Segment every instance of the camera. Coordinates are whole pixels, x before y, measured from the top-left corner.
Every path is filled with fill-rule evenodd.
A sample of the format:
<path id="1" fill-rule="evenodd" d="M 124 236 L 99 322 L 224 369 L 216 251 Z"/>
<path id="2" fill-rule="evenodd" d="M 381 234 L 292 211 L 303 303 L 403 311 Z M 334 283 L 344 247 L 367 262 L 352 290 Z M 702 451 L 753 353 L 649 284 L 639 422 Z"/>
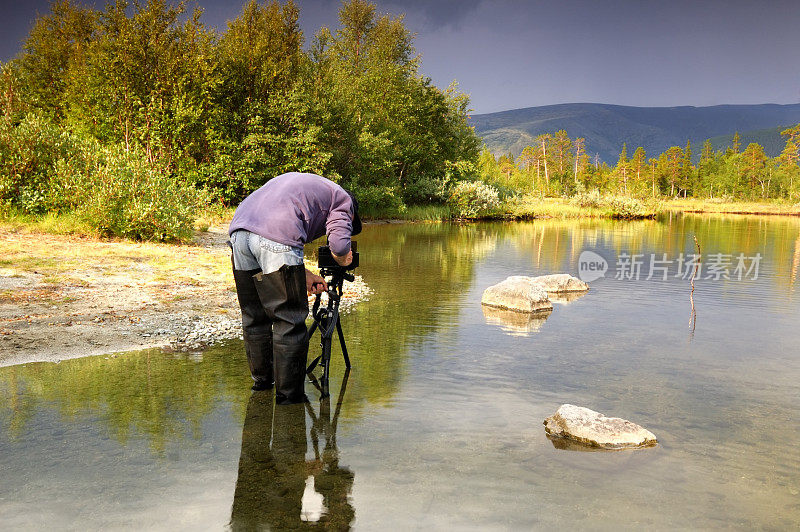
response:
<path id="1" fill-rule="evenodd" d="M 334 258 L 329 246 L 320 246 L 318 249 L 318 266 L 320 270 L 324 269 L 329 270 L 336 269 L 344 271 L 352 270 L 358 267 L 359 263 L 359 254 L 357 250 L 357 242 L 351 241 L 352 261 L 348 266 L 341 266 Z"/>

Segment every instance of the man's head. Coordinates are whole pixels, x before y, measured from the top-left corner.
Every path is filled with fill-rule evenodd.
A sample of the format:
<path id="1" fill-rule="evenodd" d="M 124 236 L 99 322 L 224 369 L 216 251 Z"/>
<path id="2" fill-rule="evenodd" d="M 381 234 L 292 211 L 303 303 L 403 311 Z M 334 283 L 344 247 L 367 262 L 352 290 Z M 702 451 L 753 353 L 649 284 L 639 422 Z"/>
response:
<path id="1" fill-rule="evenodd" d="M 346 189 L 345 190 L 350 198 L 353 205 L 353 211 L 354 213 L 352 223 L 352 236 L 358 235 L 362 229 L 362 224 L 359 215 L 359 208 L 357 200 L 352 192 Z"/>

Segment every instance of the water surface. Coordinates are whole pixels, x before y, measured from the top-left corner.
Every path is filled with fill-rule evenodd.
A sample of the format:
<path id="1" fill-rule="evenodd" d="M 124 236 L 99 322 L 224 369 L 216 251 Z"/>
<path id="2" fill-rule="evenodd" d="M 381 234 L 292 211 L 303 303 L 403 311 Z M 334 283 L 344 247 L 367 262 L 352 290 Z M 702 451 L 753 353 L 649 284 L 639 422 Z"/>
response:
<path id="1" fill-rule="evenodd" d="M 154 351 L 0 368 L 0 521 L 4 528 L 85 528 L 232 529 L 312 527 L 506 529 L 563 527 L 600 528 L 797 528 L 800 524 L 800 385 L 798 271 L 800 264 L 800 221 L 792 217 L 674 216 L 653 221 L 621 222 L 587 220 L 460 225 L 371 225 L 359 236 L 363 277 L 374 290 L 371 300 L 342 318 L 353 364 L 341 404 L 321 402 L 309 383 L 309 406 L 274 407 L 269 394 L 251 393 L 241 342 L 232 342 L 195 355 Z M 613 263 L 621 253 L 675 257 L 693 252 L 696 235 L 704 254 L 762 255 L 758 278 L 698 280 L 694 296 L 697 313 L 695 331 L 689 331 L 689 283 L 670 270 L 668 280 L 600 278 L 583 298 L 556 304 L 553 314 L 530 322 L 484 312 L 479 303 L 483 289 L 508 276 L 577 271 L 581 250 L 593 248 Z M 653 449 L 619 452 L 588 452 L 560 449 L 545 437 L 541 421 L 567 401 L 638 422 L 657 434 L 660 444 Z M 340 390 L 344 370 L 336 351 L 331 389 Z"/>

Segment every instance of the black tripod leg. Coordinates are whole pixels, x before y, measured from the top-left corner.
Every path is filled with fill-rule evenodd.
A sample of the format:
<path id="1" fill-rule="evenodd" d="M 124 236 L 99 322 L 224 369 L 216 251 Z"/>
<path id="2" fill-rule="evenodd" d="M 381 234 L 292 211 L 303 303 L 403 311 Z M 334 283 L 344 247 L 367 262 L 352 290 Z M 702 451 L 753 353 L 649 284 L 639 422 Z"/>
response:
<path id="1" fill-rule="evenodd" d="M 350 361 L 341 325 L 341 321 L 337 320 L 336 327 L 345 364 L 348 369 L 351 367 Z"/>
<path id="2" fill-rule="evenodd" d="M 318 327 L 318 323 L 319 322 L 315 321 L 314 322 L 310 328 L 308 334 L 309 340 L 311 337 Z"/>
<path id="3" fill-rule="evenodd" d="M 322 394 L 321 399 L 329 397 L 329 370 L 331 354 L 331 337 L 323 337 L 322 344 L 322 357 L 323 373 L 321 381 L 322 389 Z"/>

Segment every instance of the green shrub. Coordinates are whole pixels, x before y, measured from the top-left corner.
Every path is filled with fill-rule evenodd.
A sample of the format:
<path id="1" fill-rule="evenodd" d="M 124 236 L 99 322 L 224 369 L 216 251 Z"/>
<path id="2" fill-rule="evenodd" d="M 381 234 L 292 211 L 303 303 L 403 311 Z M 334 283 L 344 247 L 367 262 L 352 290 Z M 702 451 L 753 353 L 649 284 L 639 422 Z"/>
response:
<path id="1" fill-rule="evenodd" d="M 365 217 L 369 218 L 389 216 L 397 216 L 407 208 L 396 189 L 392 187 L 385 187 L 374 185 L 369 186 L 349 185 L 343 185 L 350 190 L 358 200 L 360 213 Z"/>
<path id="2" fill-rule="evenodd" d="M 471 218 L 488 212 L 499 207 L 501 203 L 499 197 L 498 190 L 492 186 L 479 181 L 462 181 L 453 187 L 448 202 L 457 216 L 463 218 Z"/>
<path id="3" fill-rule="evenodd" d="M 0 118 L 0 202 L 5 210 L 41 216 L 45 213 L 72 213 L 103 235 L 162 241 L 179 241 L 191 238 L 194 220 L 200 207 L 207 202 L 206 194 L 177 178 L 164 168 L 150 162 L 138 151 L 126 151 L 119 147 L 102 148 L 96 141 L 84 138 L 54 125 L 45 118 L 31 114 L 17 124 Z"/>
<path id="4" fill-rule="evenodd" d="M 101 160 L 91 179 L 91 186 L 86 203 L 81 209 L 82 214 L 98 229 L 101 235 L 112 235 L 145 240 L 172 241 L 183 241 L 191 238 L 197 212 L 207 201 L 206 194 L 178 180 L 134 152 L 127 153 L 121 148 L 103 149 Z"/>
<path id="5" fill-rule="evenodd" d="M 586 192 L 585 190 L 581 190 L 570 199 L 570 203 L 582 208 L 598 208 L 604 206 L 604 200 L 598 190 L 593 190 L 590 192 Z"/>
<path id="6" fill-rule="evenodd" d="M 33 114 L 28 114 L 18 125 L 7 119 L 0 119 L 0 199 L 8 201 L 14 207 L 26 213 L 39 214 L 53 209 L 54 196 L 51 190 L 51 180 L 60 161 L 65 161 L 82 156 L 81 141 L 74 135 L 52 124 L 48 120 Z"/>
<path id="7" fill-rule="evenodd" d="M 649 213 L 645 205 L 640 201 L 634 198 L 618 196 L 605 199 L 606 207 L 610 212 L 610 216 L 614 218 L 621 218 L 625 219 L 646 217 Z"/>

